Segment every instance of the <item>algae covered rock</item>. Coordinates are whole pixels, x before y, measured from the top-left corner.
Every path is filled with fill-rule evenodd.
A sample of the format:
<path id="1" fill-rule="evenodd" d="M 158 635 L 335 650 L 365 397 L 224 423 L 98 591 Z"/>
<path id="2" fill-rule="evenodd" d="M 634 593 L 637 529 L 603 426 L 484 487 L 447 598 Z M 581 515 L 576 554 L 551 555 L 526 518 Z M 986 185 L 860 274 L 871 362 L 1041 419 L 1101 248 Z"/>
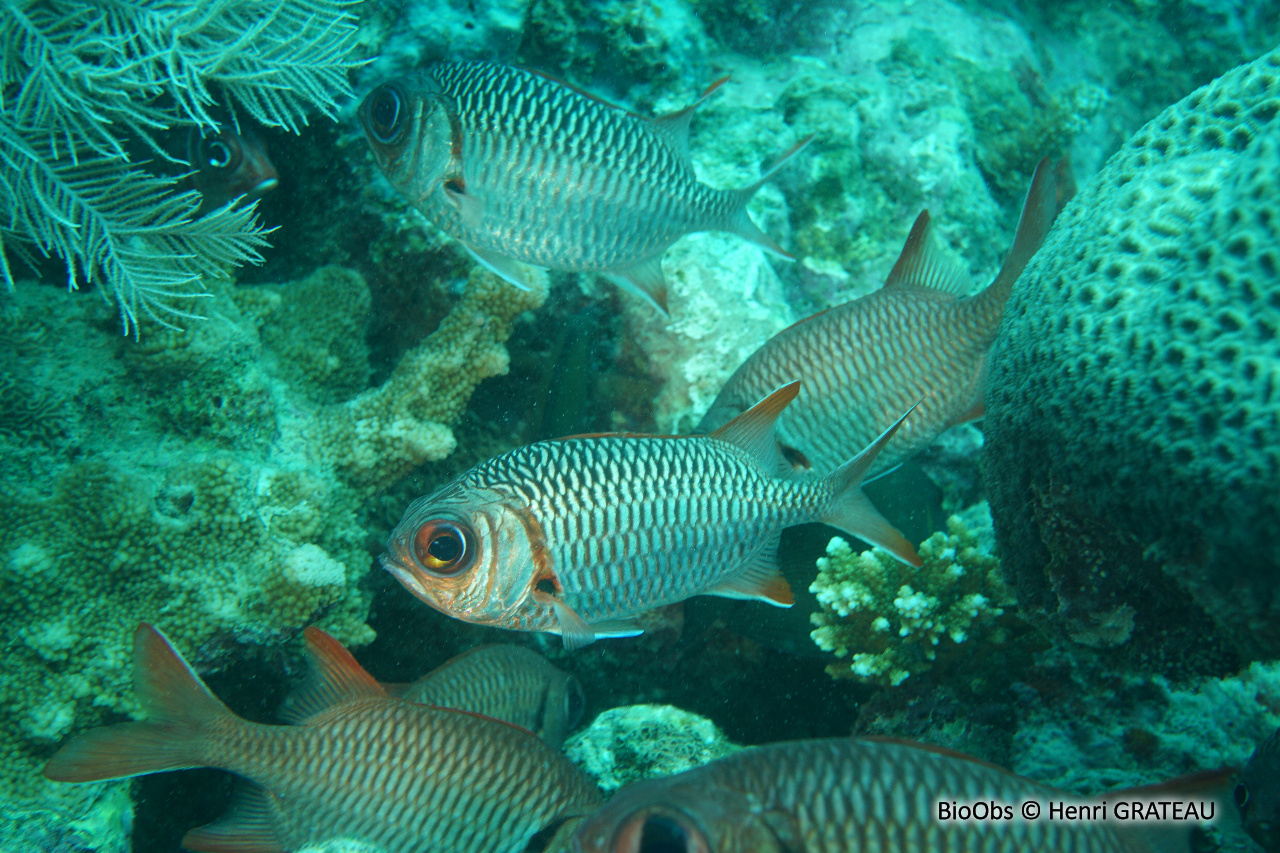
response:
<path id="1" fill-rule="evenodd" d="M 207 320 L 180 331 L 146 327 L 140 343 L 112 335 L 97 297 L 68 300 L 53 287 L 25 287 L 12 297 L 13 321 L 43 332 L 16 334 L 0 365 L 29 400 L 75 401 L 48 406 L 47 442 L 30 441 L 34 426 L 19 422 L 0 432 L 0 616 L 13 628 L 0 686 L 0 789 L 25 793 L 40 787 L 39 763 L 64 736 L 116 716 L 138 713 L 131 680 L 130 639 L 139 621 L 155 622 L 200 670 L 222 667 L 257 646 L 280 647 L 314 622 L 352 646 L 374 638 L 366 622 L 371 594 L 362 582 L 374 564 L 368 541 L 369 497 L 400 479 L 425 459 L 445 458 L 456 444 L 451 429 L 479 381 L 507 370 L 506 340 L 514 317 L 542 302 L 546 287 L 523 292 L 480 272 L 437 329 L 406 356 L 384 384 L 372 388 L 363 329 L 370 295 L 360 274 L 330 267 L 289 285 L 212 288 Z"/>
<path id="2" fill-rule="evenodd" d="M 987 399 L 985 465 L 1002 558 L 1024 613 L 1068 638 L 1171 673 L 1230 671 L 1242 661 L 1280 654 L 1280 405 L 1280 51 L 1232 71 L 1171 107 L 1138 131 L 1076 198 L 1014 289 L 994 356 Z"/>
<path id="3" fill-rule="evenodd" d="M 564 748 L 567 757 L 586 771 L 607 794 L 633 781 L 675 774 L 701 765 L 739 750 L 710 719 L 669 705 L 634 705 L 614 708 L 601 713 L 587 728 L 570 737 Z"/>

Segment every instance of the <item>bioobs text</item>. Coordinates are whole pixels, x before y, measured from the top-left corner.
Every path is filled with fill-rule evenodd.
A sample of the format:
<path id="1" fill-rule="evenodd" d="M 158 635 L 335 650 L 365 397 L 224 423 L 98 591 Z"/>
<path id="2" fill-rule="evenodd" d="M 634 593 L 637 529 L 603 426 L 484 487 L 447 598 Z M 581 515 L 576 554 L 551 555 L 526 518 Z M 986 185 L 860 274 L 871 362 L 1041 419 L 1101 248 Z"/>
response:
<path id="1" fill-rule="evenodd" d="M 1014 806 L 991 800 L 966 803 L 939 801 L 936 805 L 935 815 L 939 822 L 963 821 L 1011 821 L 1014 817 Z"/>

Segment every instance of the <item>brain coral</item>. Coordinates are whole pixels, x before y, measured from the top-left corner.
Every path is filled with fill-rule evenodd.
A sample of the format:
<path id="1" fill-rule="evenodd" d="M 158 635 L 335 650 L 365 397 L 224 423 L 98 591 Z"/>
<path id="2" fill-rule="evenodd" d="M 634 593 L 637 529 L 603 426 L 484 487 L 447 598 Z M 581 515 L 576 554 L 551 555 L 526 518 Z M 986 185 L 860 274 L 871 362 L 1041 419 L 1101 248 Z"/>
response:
<path id="1" fill-rule="evenodd" d="M 985 462 L 1003 564 L 1025 613 L 1073 639 L 1170 672 L 1225 673 L 1243 660 L 1280 654 L 1280 283 L 1280 51 L 1228 73 L 1164 111 L 1129 140 L 1059 219 L 1054 231 L 1015 288 L 994 357 L 987 399 Z"/>

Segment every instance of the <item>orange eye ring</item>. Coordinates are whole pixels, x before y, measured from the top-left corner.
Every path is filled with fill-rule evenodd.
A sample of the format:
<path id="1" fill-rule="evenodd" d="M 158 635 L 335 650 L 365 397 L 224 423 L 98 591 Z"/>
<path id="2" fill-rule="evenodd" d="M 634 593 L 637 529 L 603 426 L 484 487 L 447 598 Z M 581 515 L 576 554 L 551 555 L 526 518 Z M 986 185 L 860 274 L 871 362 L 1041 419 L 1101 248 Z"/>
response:
<path id="1" fill-rule="evenodd" d="M 451 521 L 431 520 L 420 525 L 414 535 L 412 545 L 413 557 L 422 568 L 436 575 L 449 576 L 457 575 L 470 567 L 474 560 L 474 538 L 469 529 Z"/>

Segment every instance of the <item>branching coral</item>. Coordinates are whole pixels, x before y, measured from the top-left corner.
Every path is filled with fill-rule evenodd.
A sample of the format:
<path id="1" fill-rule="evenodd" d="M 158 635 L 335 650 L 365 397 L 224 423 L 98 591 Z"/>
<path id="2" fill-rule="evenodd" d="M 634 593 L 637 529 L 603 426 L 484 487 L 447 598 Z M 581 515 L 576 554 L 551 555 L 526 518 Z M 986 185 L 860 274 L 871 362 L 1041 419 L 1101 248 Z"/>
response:
<path id="1" fill-rule="evenodd" d="M 948 518 L 947 531 L 935 533 L 918 548 L 924 564 L 919 570 L 904 565 L 879 548 L 855 554 L 844 539 L 833 538 L 827 548 L 827 556 L 818 560 L 819 575 L 810 588 L 824 609 L 811 615 L 813 641 L 821 648 L 849 661 L 828 665 L 831 676 L 898 685 L 911 676 L 931 669 L 940 653 L 956 651 L 961 644 L 977 639 L 1000 639 L 996 621 L 1013 600 L 999 576 L 998 561 L 983 547 L 978 534 L 959 515 Z"/>
<path id="2" fill-rule="evenodd" d="M 66 0 L 17 0 L 0 5 L 0 224 L 0 273 L 11 290 L 13 281 L 4 252 L 29 256 L 29 243 L 46 256 L 57 255 L 67 263 L 69 288 L 100 280 L 103 295 L 117 302 L 125 332 L 135 331 L 140 317 L 190 316 L 190 310 L 174 303 L 201 293 L 201 280 L 219 275 L 223 266 L 256 260 L 266 238 L 251 209 L 223 207 L 197 220 L 198 193 L 174 193 L 175 181 L 138 169 L 133 151 L 140 147 L 169 160 L 158 134 L 173 126 L 215 127 L 213 108 L 220 102 L 233 112 L 238 107 L 259 123 L 297 130 L 311 108 L 334 117 L 338 97 L 350 94 L 345 72 L 354 67 L 355 28 L 342 0 L 289 0 L 264 6 L 251 0 L 204 0 L 103 4 Z"/>

